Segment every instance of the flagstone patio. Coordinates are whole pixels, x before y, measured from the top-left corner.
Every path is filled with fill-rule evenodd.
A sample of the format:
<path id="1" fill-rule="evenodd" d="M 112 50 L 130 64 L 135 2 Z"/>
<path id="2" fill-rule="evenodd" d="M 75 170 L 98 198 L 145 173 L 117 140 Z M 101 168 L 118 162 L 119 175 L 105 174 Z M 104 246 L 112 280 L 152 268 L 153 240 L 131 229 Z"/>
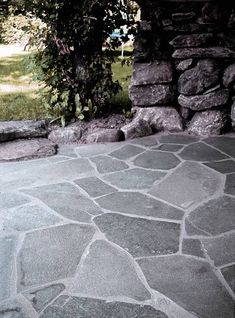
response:
<path id="1" fill-rule="evenodd" d="M 0 163 L 0 318 L 205 318 L 234 318 L 235 252 L 235 136 L 211 137 L 202 139 L 182 134 L 158 135 L 121 143 L 87 145 L 83 146 L 63 146 L 55 157 L 23 162 Z"/>

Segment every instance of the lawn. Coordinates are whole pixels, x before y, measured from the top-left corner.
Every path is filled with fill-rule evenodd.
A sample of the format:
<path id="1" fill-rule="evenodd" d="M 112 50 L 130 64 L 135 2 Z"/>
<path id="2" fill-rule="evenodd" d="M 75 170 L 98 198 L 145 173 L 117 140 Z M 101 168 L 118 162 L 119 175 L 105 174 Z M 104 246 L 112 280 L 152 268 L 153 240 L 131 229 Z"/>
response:
<path id="1" fill-rule="evenodd" d="M 20 54 L 15 54 L 7 56 L 0 56 L 0 120 L 10 120 L 33 119 L 47 118 L 47 114 L 37 93 L 39 89 L 38 84 L 31 80 L 31 75 L 27 69 L 25 62 L 25 58 L 31 53 L 26 53 L 20 52 Z M 131 105 L 128 96 L 128 87 L 130 82 L 131 72 L 131 66 L 123 65 L 122 67 L 120 59 L 117 58 L 115 63 L 113 65 L 113 69 L 114 79 L 119 81 L 123 89 L 119 94 L 112 99 L 113 108 L 120 111 L 127 108 Z"/>

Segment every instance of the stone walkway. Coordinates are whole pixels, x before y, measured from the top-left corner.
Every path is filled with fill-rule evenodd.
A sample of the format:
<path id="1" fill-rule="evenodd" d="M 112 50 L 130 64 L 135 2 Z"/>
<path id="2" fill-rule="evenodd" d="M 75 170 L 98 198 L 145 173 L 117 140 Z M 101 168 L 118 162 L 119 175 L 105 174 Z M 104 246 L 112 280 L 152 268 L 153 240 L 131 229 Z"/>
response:
<path id="1" fill-rule="evenodd" d="M 34 161 L 0 164 L 0 318 L 173 318 L 234 318 L 235 222 L 235 137 L 214 137 L 201 139 L 184 135 L 157 135 L 129 142 L 110 144 L 101 144 L 77 147 L 63 146 L 57 156 Z"/>

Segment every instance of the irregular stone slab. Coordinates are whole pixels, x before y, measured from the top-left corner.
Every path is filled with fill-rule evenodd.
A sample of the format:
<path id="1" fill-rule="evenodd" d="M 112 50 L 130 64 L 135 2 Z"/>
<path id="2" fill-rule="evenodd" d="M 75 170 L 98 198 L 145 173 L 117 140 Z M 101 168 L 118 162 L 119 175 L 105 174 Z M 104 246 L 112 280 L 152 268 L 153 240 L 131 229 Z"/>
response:
<path id="1" fill-rule="evenodd" d="M 225 87 L 229 87 L 231 85 L 235 82 L 235 63 L 230 65 L 225 69 L 223 77 L 223 83 Z"/>
<path id="2" fill-rule="evenodd" d="M 98 171 L 100 174 L 112 172 L 124 170 L 130 167 L 125 163 L 122 161 L 108 157 L 109 156 L 99 156 L 91 158 L 91 161 L 95 163 Z"/>
<path id="3" fill-rule="evenodd" d="M 161 144 L 162 143 L 178 144 L 183 145 L 188 144 L 199 141 L 199 138 L 192 136 L 188 135 L 172 134 L 168 134 L 170 135 L 165 135 L 161 136 L 159 140 Z"/>
<path id="4" fill-rule="evenodd" d="M 129 214 L 144 216 L 151 216 L 156 218 L 160 218 L 182 220 L 184 212 L 171 206 L 163 203 L 157 200 L 151 198 L 143 194 L 135 192 L 117 192 L 98 199 L 96 201 L 101 207 L 111 211 Z"/>
<path id="5" fill-rule="evenodd" d="M 112 193 L 118 191 L 115 188 L 107 184 L 98 178 L 96 177 L 88 177 L 90 178 L 86 178 L 75 180 L 74 182 L 84 190 L 92 197 L 97 197 Z M 118 174 L 120 173 L 122 172 L 118 172 Z"/>
<path id="6" fill-rule="evenodd" d="M 182 253 L 185 254 L 201 257 L 201 258 L 205 258 L 205 257 L 202 245 L 200 241 L 201 240 L 195 239 L 183 239 L 182 246 Z"/>
<path id="7" fill-rule="evenodd" d="M 195 162 L 185 162 L 172 173 L 171 175 L 161 182 L 153 187 L 150 192 L 154 196 L 158 197 L 168 202 L 178 206 L 182 208 L 188 208 L 201 201 L 208 198 L 216 193 L 219 189 L 222 181 L 217 174 Z"/>
<path id="8" fill-rule="evenodd" d="M 221 106 L 226 104 L 229 98 L 229 92 L 226 88 L 221 90 L 215 91 L 204 95 L 186 96 L 181 94 L 178 98 L 178 100 L 179 104 L 183 107 L 189 108 L 195 111 L 198 111 L 213 108 L 211 107 L 216 107 Z"/>
<path id="9" fill-rule="evenodd" d="M 186 218 L 185 221 L 185 230 L 188 236 L 193 236 L 197 235 L 204 236 L 210 236 L 209 233 L 206 232 L 192 225 L 193 224 L 189 222 L 188 218 Z"/>
<path id="10" fill-rule="evenodd" d="M 81 222 L 91 222 L 92 215 L 97 215 L 102 213 L 99 207 L 91 200 L 81 194 L 77 187 L 73 186 L 68 183 L 59 183 L 59 184 L 40 186 L 42 187 L 36 187 L 31 189 L 23 190 L 26 193 L 39 199 L 52 209 L 63 216 L 70 219 Z"/>
<path id="11" fill-rule="evenodd" d="M 0 305 L 0 317 L 3 318 L 31 318 L 27 312 L 26 310 L 28 309 L 24 308 L 23 308 L 22 304 L 21 304 L 15 299 L 13 300 L 11 300 L 7 301 Z"/>
<path id="12" fill-rule="evenodd" d="M 165 105 L 170 103 L 174 101 L 175 97 L 173 86 L 169 85 L 163 85 L 159 84 L 159 85 L 134 86 L 131 86 L 129 91 L 129 95 L 132 102 L 133 106 L 141 106 L 150 107 L 156 105 Z"/>
<path id="13" fill-rule="evenodd" d="M 2 143 L 0 149 L 0 161 L 4 162 L 5 161 L 14 161 L 32 159 L 51 156 L 55 154 L 56 154 L 56 149 L 57 149 L 56 145 L 47 139 L 40 138 L 38 139 L 24 140 L 20 140 Z"/>
<path id="14" fill-rule="evenodd" d="M 98 318 L 137 318 L 168 318 L 163 312 L 156 310 L 152 307 L 147 305 L 142 305 L 120 302 L 107 302 L 103 300 L 89 298 L 85 298 L 71 297 L 66 303 L 63 307 L 56 307 L 54 303 L 46 309 L 42 315 L 40 315 L 40 318 L 55 318 L 59 317 L 68 318 L 74 317 L 91 318 L 91 317 Z"/>
<path id="15" fill-rule="evenodd" d="M 211 162 L 205 163 L 203 164 L 219 172 L 224 174 L 226 173 L 230 173 L 235 172 L 235 161 L 231 160 L 226 160 L 222 161 L 216 162 Z"/>
<path id="16" fill-rule="evenodd" d="M 222 136 L 223 137 L 210 137 L 204 140 L 204 142 L 208 143 L 208 144 L 213 146 L 217 148 L 230 156 L 234 158 L 235 158 L 235 138 Z"/>
<path id="17" fill-rule="evenodd" d="M 124 141 L 125 139 L 124 133 L 119 129 L 101 129 L 91 134 L 86 137 L 86 142 L 89 143 L 104 143 L 117 142 Z"/>
<path id="18" fill-rule="evenodd" d="M 223 47 L 210 47 L 206 48 L 184 48 L 175 50 L 175 51 L 172 56 L 174 58 L 184 59 L 193 58 L 220 58 L 218 59 L 229 58 L 234 59 L 235 57 L 235 53 L 232 49 Z"/>
<path id="19" fill-rule="evenodd" d="M 122 130 L 125 136 L 125 139 L 133 139 L 135 138 L 149 136 L 153 134 L 153 131 L 149 123 L 141 118 L 136 117 L 133 121 L 126 125 L 122 127 Z"/>
<path id="20" fill-rule="evenodd" d="M 22 205 L 26 204 L 30 202 L 30 200 L 24 196 L 17 193 L 9 192 L 3 193 L 5 192 L 0 192 L 0 210 L 5 209 L 7 209 Z"/>
<path id="21" fill-rule="evenodd" d="M 212 42 L 213 38 L 213 34 L 211 33 L 205 33 L 203 34 L 196 34 L 184 35 L 180 35 L 174 38 L 170 43 L 170 44 L 176 48 L 189 47 L 198 47 L 203 46 Z"/>
<path id="22" fill-rule="evenodd" d="M 235 215 L 234 211 L 235 203 L 235 199 L 227 196 L 224 196 L 214 199 L 213 199 L 199 207 L 190 213 L 188 217 L 189 221 L 196 227 L 206 232 L 211 235 L 217 235 L 225 232 L 230 231 L 235 229 Z"/>
<path id="23" fill-rule="evenodd" d="M 185 160 L 202 161 L 213 161 L 220 160 L 228 158 L 226 155 L 207 145 L 203 143 L 199 142 L 186 146 L 179 154 L 180 157 Z"/>
<path id="24" fill-rule="evenodd" d="M 234 132 L 235 130 L 235 100 L 234 100 L 232 105 L 231 108 L 231 122 L 233 130 Z"/>
<path id="25" fill-rule="evenodd" d="M 54 215 L 43 208 L 35 205 L 30 206 L 25 206 L 19 207 L 12 209 L 7 209 L 0 212 L 0 216 L 2 223 L 2 230 L 7 232 L 12 230 L 19 231 L 27 231 L 57 224 L 62 222 L 62 219 Z M 1 230 L 1 224 L 0 227 Z"/>
<path id="26" fill-rule="evenodd" d="M 172 20 L 178 22 L 182 22 L 189 21 L 195 18 L 196 16 L 195 12 L 189 12 L 183 13 L 185 12 L 180 12 L 178 13 L 173 13 L 172 16 Z"/>
<path id="27" fill-rule="evenodd" d="M 65 144 L 78 142 L 80 140 L 82 136 L 82 132 L 81 128 L 77 127 L 65 127 L 61 128 L 58 128 L 54 130 L 53 129 L 47 138 L 57 144 Z"/>
<path id="28" fill-rule="evenodd" d="M 126 145 L 121 148 L 109 154 L 111 156 L 118 159 L 122 160 L 126 160 L 139 154 L 145 151 L 145 149 L 132 145 Z"/>
<path id="29" fill-rule="evenodd" d="M 94 218 L 94 221 L 99 228 L 105 235 L 109 241 L 111 241 L 125 249 L 134 257 L 143 257 L 176 253 L 179 249 L 180 225 L 175 223 L 156 221 L 130 217 L 112 213 L 109 213 L 102 216 Z"/>
<path id="30" fill-rule="evenodd" d="M 178 63 L 176 67 L 177 70 L 179 71 L 183 71 L 187 70 L 191 65 L 192 67 L 193 61 L 193 59 L 188 59 L 184 60 Z"/>
<path id="31" fill-rule="evenodd" d="M 133 168 L 135 169 L 132 169 L 120 172 L 113 173 L 103 177 L 106 180 L 117 187 L 121 189 L 146 189 L 152 186 L 155 181 L 160 180 L 166 175 L 164 172 L 155 171 L 151 171 L 143 169 L 137 168 Z"/>
<path id="32" fill-rule="evenodd" d="M 156 138 L 156 136 L 147 136 L 149 137 L 144 137 L 132 140 L 131 143 L 139 145 L 146 147 L 149 147 L 154 146 L 158 144 L 158 142 Z"/>
<path id="33" fill-rule="evenodd" d="M 180 150 L 181 148 L 182 150 L 183 145 L 171 144 L 161 144 L 161 145 L 155 148 L 152 149 L 157 150 L 159 150 L 172 152 L 176 152 Z"/>
<path id="34" fill-rule="evenodd" d="M 82 145 L 76 148 L 76 152 L 79 156 L 84 157 L 89 157 L 107 153 L 118 148 L 120 148 L 120 143 L 114 143 L 110 144 L 106 143 L 107 144 L 98 144 L 86 145 Z"/>
<path id="35" fill-rule="evenodd" d="M 45 121 L 44 120 L 38 121 L 31 120 L 28 120 L 24 121 L 0 121 L 0 142 L 10 141 L 13 140 L 21 138 L 29 138 L 46 137 L 47 133 L 47 125 Z"/>
<path id="36" fill-rule="evenodd" d="M 205 92 L 207 89 L 216 85 L 219 80 L 219 69 L 216 62 L 213 60 L 206 59 L 204 60 L 200 60 L 195 67 L 190 69 L 186 71 L 179 77 L 178 84 L 178 90 L 181 94 L 188 95 L 196 95 Z"/>
<path id="37" fill-rule="evenodd" d="M 83 263 L 78 270 L 76 277 L 74 280 L 71 290 L 72 293 L 80 293 L 85 296 L 89 296 L 101 298 L 105 297 L 126 297 L 141 301 L 149 299 L 151 296 L 143 284 L 138 277 L 133 263 L 129 257 L 125 254 L 106 241 L 98 240 L 91 245 L 89 253 Z"/>
<path id="38" fill-rule="evenodd" d="M 14 256 L 16 249 L 16 237 L 12 236 L 7 236 L 5 237 L 0 237 L 0 302 L 5 299 L 10 297 L 11 289 L 11 281 L 13 268 L 14 260 Z M 0 318 L 1 316 L 1 306 L 0 308 Z"/>
<path id="39" fill-rule="evenodd" d="M 225 190 L 223 191 L 227 194 L 230 194 L 235 196 L 235 173 L 231 173 L 233 174 L 228 175 L 226 178 Z"/>
<path id="40" fill-rule="evenodd" d="M 171 63 L 166 61 L 160 60 L 159 61 L 155 61 L 147 63 L 134 63 L 133 70 L 131 85 L 136 86 L 154 84 L 162 84 L 171 82 L 173 79 L 173 75 Z"/>
<path id="41" fill-rule="evenodd" d="M 32 290 L 29 292 L 24 293 L 24 296 L 29 300 L 36 311 L 39 312 L 41 311 L 55 298 L 66 288 L 63 284 L 54 284 L 46 287 L 41 288 Z"/>
<path id="42" fill-rule="evenodd" d="M 38 285 L 47 284 L 54 281 L 74 275 L 79 262 L 86 247 L 91 240 L 95 232 L 94 228 L 89 225 L 84 225 L 68 224 L 66 225 L 60 226 L 34 232 L 26 234 L 24 242 L 18 258 L 18 290 L 22 291 Z"/>
<path id="43" fill-rule="evenodd" d="M 146 151 L 145 153 L 138 156 L 134 161 L 134 165 L 145 168 L 154 169 L 169 170 L 176 167 L 176 166 L 180 164 L 180 161 L 174 154 L 170 153 L 166 153 L 158 151 Z"/>
<path id="44" fill-rule="evenodd" d="M 220 317 L 227 318 L 232 318 L 234 305 L 231 297 L 215 275 L 212 269 L 208 263 L 191 257 L 180 255 L 173 255 L 171 256 L 151 258 L 138 260 L 138 262 L 151 288 L 152 288 L 162 293 L 190 312 L 192 312 L 201 317 L 210 318 Z"/>
<path id="45" fill-rule="evenodd" d="M 225 235 L 221 237 L 209 238 L 202 239 L 202 243 L 206 252 L 209 256 L 214 262 L 215 266 L 220 266 L 235 262 L 235 233 L 233 232 L 231 233 L 225 234 Z"/>
<path id="46" fill-rule="evenodd" d="M 213 111 L 208 111 L 198 112 L 194 115 L 188 127 L 188 133 L 190 134 L 202 136 L 218 135 L 222 134 L 222 133 L 227 125 L 229 119 L 227 114 L 223 111 L 219 111 L 211 110 Z"/>
<path id="47" fill-rule="evenodd" d="M 59 155 L 66 156 L 72 158 L 76 158 L 78 157 L 76 153 L 75 152 L 75 147 L 71 145 L 60 145 L 58 149 L 58 150 L 57 154 Z"/>
<path id="48" fill-rule="evenodd" d="M 234 265 L 230 265 L 232 266 L 222 268 L 221 271 L 224 277 L 229 285 L 233 291 L 234 293 L 235 291 L 235 263 Z"/>
<path id="49" fill-rule="evenodd" d="M 17 173 L 28 170 L 31 168 L 33 168 L 37 167 L 37 168 L 48 165 L 48 159 L 50 158 L 54 158 L 54 156 L 52 157 L 41 159 L 36 159 L 29 161 L 8 162 L 4 162 L 0 163 L 0 174 L 1 176 L 5 176 L 12 173 Z"/>

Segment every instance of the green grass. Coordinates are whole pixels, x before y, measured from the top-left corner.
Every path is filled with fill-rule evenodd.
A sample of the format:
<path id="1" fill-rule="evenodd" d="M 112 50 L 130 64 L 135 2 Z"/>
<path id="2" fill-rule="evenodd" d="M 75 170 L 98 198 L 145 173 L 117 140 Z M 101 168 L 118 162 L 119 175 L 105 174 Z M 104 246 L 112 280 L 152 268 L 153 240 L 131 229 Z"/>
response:
<path id="1" fill-rule="evenodd" d="M 10 120 L 33 119 L 47 118 L 47 114 L 38 95 L 36 94 L 38 89 L 37 83 L 31 81 L 31 76 L 25 64 L 25 56 L 26 58 L 29 54 L 19 54 L 0 58 L 0 120 Z M 126 65 L 122 66 L 119 58 L 117 56 L 116 61 L 113 65 L 113 69 L 114 79 L 119 81 L 123 89 L 117 96 L 113 97 L 111 102 L 112 108 L 116 111 L 121 111 L 130 107 L 130 101 L 128 97 L 128 88 L 130 81 L 132 67 Z"/>

